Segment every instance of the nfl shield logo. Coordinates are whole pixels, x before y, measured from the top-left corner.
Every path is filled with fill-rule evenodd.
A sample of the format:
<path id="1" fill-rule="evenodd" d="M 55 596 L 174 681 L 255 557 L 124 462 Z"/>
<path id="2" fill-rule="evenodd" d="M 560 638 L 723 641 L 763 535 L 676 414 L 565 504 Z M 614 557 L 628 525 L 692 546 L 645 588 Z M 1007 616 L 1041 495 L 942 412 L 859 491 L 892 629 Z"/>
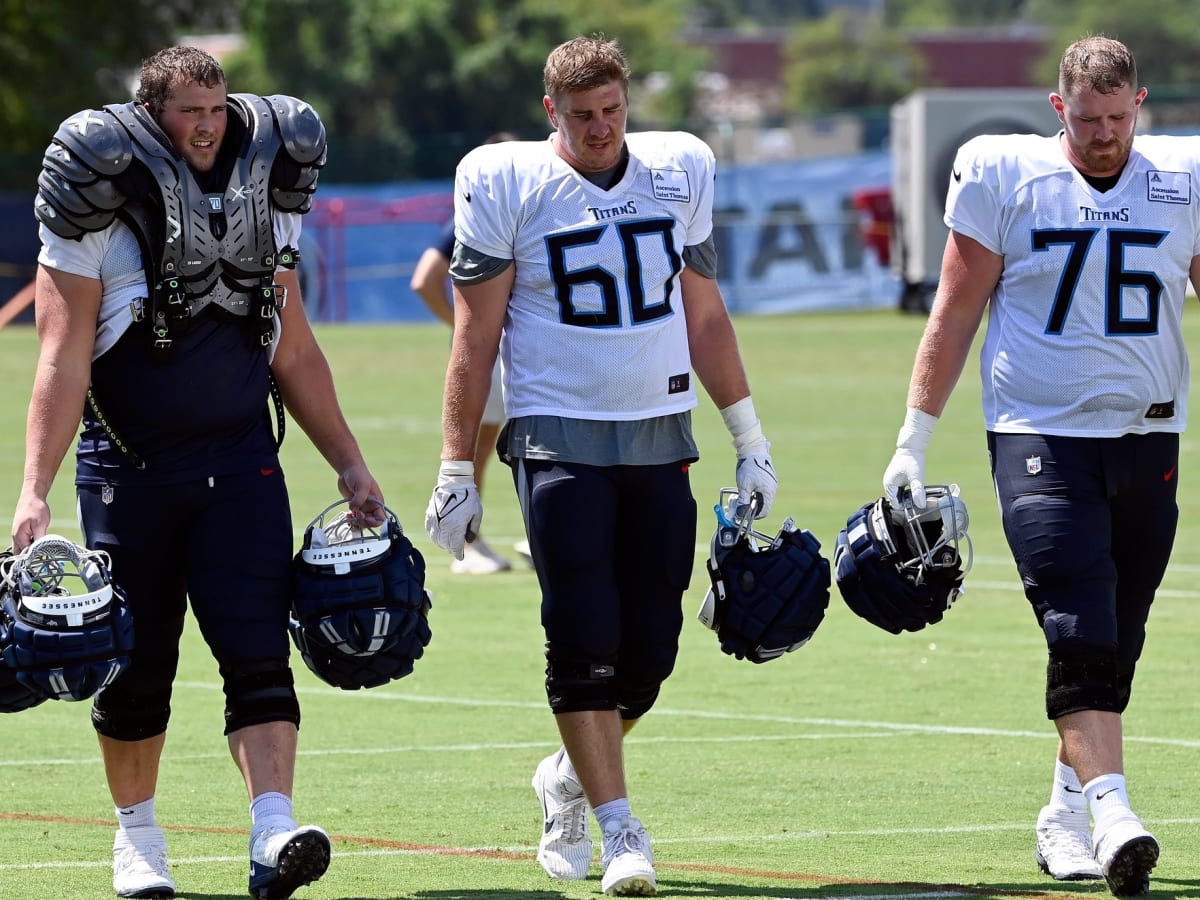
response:
<path id="1" fill-rule="evenodd" d="M 1042 462 L 1040 456 L 1031 456 L 1026 459 L 1026 468 L 1027 474 L 1032 476 L 1040 474 L 1042 467 Z"/>

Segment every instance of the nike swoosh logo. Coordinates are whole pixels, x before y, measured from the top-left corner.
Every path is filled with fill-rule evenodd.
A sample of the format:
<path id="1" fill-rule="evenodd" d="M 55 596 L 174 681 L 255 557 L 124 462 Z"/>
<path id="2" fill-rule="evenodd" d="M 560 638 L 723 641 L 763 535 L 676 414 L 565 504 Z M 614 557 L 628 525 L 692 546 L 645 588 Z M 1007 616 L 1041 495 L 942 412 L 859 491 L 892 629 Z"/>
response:
<path id="1" fill-rule="evenodd" d="M 1168 482 L 1174 477 L 1176 470 L 1177 466 L 1172 466 L 1168 471 L 1163 474 L 1163 481 Z"/>
<path id="2" fill-rule="evenodd" d="M 954 170 L 952 173 L 955 182 L 961 182 L 962 175 L 960 171 Z"/>
<path id="3" fill-rule="evenodd" d="M 471 203 L 471 192 L 464 192 L 463 197 L 466 203 Z"/>
<path id="4" fill-rule="evenodd" d="M 439 523 L 448 515 L 462 505 L 466 497 L 465 492 L 463 495 L 453 494 L 447 495 L 444 500 L 436 511 L 436 516 Z"/>
<path id="5" fill-rule="evenodd" d="M 1114 788 L 1102 793 L 1098 793 L 1096 796 L 1096 800 L 1101 800 L 1118 789 Z"/>
<path id="6" fill-rule="evenodd" d="M 1064 791 L 1069 793 L 1082 794 L 1082 789 L 1075 789 L 1069 786 L 1064 786 Z"/>

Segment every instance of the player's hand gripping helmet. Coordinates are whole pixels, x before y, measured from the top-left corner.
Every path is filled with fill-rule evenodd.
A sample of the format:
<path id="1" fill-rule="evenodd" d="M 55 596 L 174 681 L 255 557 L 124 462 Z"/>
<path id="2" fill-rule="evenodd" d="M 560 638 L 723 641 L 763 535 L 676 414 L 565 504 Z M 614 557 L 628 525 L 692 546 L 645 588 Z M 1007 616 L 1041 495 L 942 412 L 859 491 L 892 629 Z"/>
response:
<path id="1" fill-rule="evenodd" d="M 339 500 L 327 507 L 306 528 L 301 551 L 294 557 L 292 569 L 293 605 L 289 632 L 307 667 L 326 683 L 347 690 L 376 687 L 409 674 L 432 637 L 427 618 L 432 598 L 424 588 L 425 562 L 404 534 L 395 514 L 385 507 L 386 521 L 377 529 L 360 527 L 346 510 L 326 522 L 326 516 L 347 500 Z"/>
<path id="2" fill-rule="evenodd" d="M 20 554 L 5 553 L 0 560 L 1 607 L 0 612 L 0 650 L 5 668 L 15 676 L 15 684 L 0 690 L 0 711 L 15 712 L 49 699 L 76 701 L 89 698 L 117 678 L 129 666 L 134 637 L 132 617 L 123 594 L 110 576 L 110 560 L 106 552 L 89 550 L 57 535 L 49 534 L 34 541 Z"/>
<path id="3" fill-rule="evenodd" d="M 717 632 L 722 652 L 760 664 L 800 648 L 810 639 L 822 621 L 829 602 L 830 562 L 819 554 L 820 544 L 809 530 L 798 530 L 789 516 L 775 537 L 753 530 L 752 523 L 762 501 L 756 492 L 740 518 L 734 514 L 738 493 L 736 488 L 723 488 L 716 506 L 717 527 L 713 535 L 707 567 L 712 584 L 697 615 L 702 623 Z"/>
<path id="4" fill-rule="evenodd" d="M 914 507 L 910 491 L 901 490 L 899 507 L 893 507 L 885 497 L 863 506 L 848 518 L 846 527 L 839 533 L 834 557 L 837 585 L 846 603 L 857 615 L 893 634 L 921 629 L 939 621 L 963 591 L 963 581 L 972 564 L 973 550 L 967 530 L 969 519 L 964 501 L 959 497 L 957 484 L 927 486 L 927 506 L 920 511 Z M 965 566 L 961 551 L 966 550 Z"/>

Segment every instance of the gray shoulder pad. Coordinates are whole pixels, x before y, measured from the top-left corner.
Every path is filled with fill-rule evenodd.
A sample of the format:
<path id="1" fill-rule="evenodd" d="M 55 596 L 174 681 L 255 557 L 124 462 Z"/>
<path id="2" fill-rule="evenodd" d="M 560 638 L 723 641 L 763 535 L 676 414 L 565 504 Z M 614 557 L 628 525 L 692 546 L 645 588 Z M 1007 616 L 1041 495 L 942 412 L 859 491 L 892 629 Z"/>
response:
<path id="1" fill-rule="evenodd" d="M 111 112 L 87 109 L 75 114 L 64 121 L 59 127 L 53 138 L 54 142 L 62 145 L 98 174 L 110 177 L 124 171 L 129 165 L 133 157 L 132 138 Z"/>
<path id="2" fill-rule="evenodd" d="M 326 131 L 323 123 L 313 107 L 298 98 L 285 95 L 271 95 L 264 98 L 271 106 L 274 112 L 285 148 L 290 157 L 300 164 L 320 167 L 324 165 L 326 152 Z"/>
<path id="3" fill-rule="evenodd" d="M 44 155 L 35 202 L 35 216 L 54 233 L 67 238 L 79 238 L 83 233 L 102 230 L 112 223 L 115 211 L 125 202 L 125 198 L 111 179 L 128 168 L 133 157 L 132 141 L 128 132 L 108 110 L 97 111 L 88 109 L 71 116 L 60 125 Z"/>

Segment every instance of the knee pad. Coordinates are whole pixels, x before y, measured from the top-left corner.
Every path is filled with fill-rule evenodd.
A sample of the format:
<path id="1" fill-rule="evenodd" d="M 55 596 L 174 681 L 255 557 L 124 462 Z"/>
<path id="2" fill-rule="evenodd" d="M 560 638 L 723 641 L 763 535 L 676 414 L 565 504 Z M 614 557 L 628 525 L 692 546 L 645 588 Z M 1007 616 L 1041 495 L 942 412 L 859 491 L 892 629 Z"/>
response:
<path id="1" fill-rule="evenodd" d="M 1122 701 L 1115 648 L 1067 642 L 1051 645 L 1047 670 L 1046 709 L 1048 718 L 1053 720 L 1070 713 L 1086 710 L 1121 712 L 1128 701 L 1128 691 Z"/>
<path id="2" fill-rule="evenodd" d="M 546 691 L 551 710 L 556 713 L 603 710 L 618 708 L 615 688 L 616 668 L 613 664 L 552 656 L 547 652 Z"/>
<path id="3" fill-rule="evenodd" d="M 165 639 L 158 642 L 150 641 L 149 646 L 159 652 L 139 651 L 135 646 L 134 666 L 94 697 L 91 713 L 93 727 L 99 735 L 122 741 L 138 741 L 159 735 L 166 731 L 169 722 L 172 685 L 176 672 L 178 656 L 174 643 Z M 143 629 L 136 632 L 138 641 L 143 641 L 143 635 L 153 635 L 156 640 L 160 632 Z"/>
<path id="4" fill-rule="evenodd" d="M 651 660 L 652 665 L 622 663 L 619 668 L 619 674 L 616 680 L 616 695 L 622 718 L 628 720 L 637 719 L 649 711 L 656 701 L 662 685 L 672 672 L 677 651 L 658 660 Z"/>
<path id="5" fill-rule="evenodd" d="M 139 741 L 159 735 L 166 731 L 170 715 L 171 690 L 169 680 L 161 687 L 146 691 L 136 689 L 135 685 L 156 682 L 139 672 L 133 678 L 119 679 L 96 695 L 92 705 L 91 716 L 93 728 L 99 735 L 121 741 Z"/>
<path id="6" fill-rule="evenodd" d="M 655 703 L 660 692 L 661 681 L 650 685 L 637 686 L 621 690 L 618 705 L 618 709 L 623 720 L 638 720 L 649 711 Z"/>
<path id="7" fill-rule="evenodd" d="M 253 663 L 245 662 L 221 667 L 226 704 L 225 709 L 225 735 L 249 726 L 279 721 L 286 721 L 300 727 L 300 710 L 294 687 L 294 676 L 285 659 L 277 659 Z"/>

